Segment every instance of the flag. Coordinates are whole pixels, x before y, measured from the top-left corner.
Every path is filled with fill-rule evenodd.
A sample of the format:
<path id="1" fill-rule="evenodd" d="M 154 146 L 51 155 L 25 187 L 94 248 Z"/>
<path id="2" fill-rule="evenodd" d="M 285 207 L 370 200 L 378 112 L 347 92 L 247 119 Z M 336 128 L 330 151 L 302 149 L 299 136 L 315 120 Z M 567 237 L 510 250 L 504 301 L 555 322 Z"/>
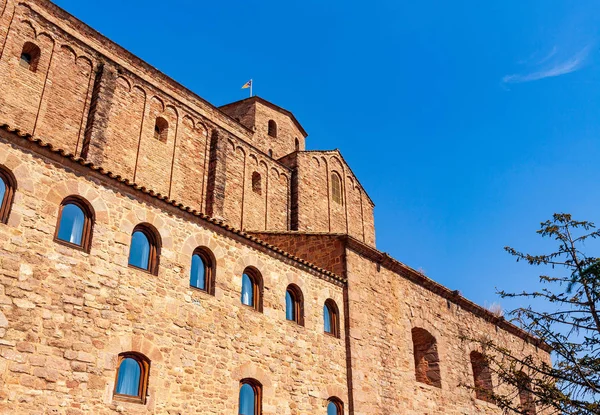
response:
<path id="1" fill-rule="evenodd" d="M 242 86 L 242 89 L 246 89 L 251 87 L 252 85 L 252 80 L 250 80 Z"/>

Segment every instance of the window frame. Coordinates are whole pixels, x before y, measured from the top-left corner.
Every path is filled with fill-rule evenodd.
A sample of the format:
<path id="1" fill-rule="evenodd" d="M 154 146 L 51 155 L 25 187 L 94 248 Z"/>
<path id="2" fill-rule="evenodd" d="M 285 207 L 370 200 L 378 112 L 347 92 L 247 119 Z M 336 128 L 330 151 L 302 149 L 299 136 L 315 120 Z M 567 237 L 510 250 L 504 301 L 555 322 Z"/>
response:
<path id="1" fill-rule="evenodd" d="M 194 255 L 198 255 L 202 261 L 204 265 L 205 285 L 205 289 L 200 288 L 192 285 L 191 282 L 191 259 L 190 262 L 190 276 L 189 285 L 192 289 L 203 292 L 214 296 L 215 284 L 214 285 L 215 278 L 214 280 L 215 269 L 214 269 L 216 262 L 211 252 L 207 248 L 203 247 L 197 247 L 192 254 L 192 259 Z"/>
<path id="2" fill-rule="evenodd" d="M 0 202 L 0 223 L 7 224 L 10 214 L 14 200 L 14 196 L 17 188 L 17 183 L 15 178 L 12 172 L 8 169 L 2 165 L 0 165 L 0 179 L 2 179 L 6 187 L 5 193 L 3 198 Z"/>
<path id="3" fill-rule="evenodd" d="M 146 403 L 147 393 L 148 388 L 150 367 L 151 363 L 149 359 L 141 353 L 133 352 L 123 352 L 118 355 L 118 359 L 113 390 L 113 399 L 119 401 L 144 404 Z M 140 366 L 140 379 L 138 389 L 138 396 L 120 394 L 116 392 L 118 384 L 119 374 L 122 362 L 128 358 L 130 358 L 136 361 Z"/>
<path id="4" fill-rule="evenodd" d="M 341 176 L 335 171 L 331 171 L 331 186 L 332 200 L 336 203 L 342 206 L 344 205 L 343 186 Z"/>
<path id="5" fill-rule="evenodd" d="M 160 235 L 156 229 L 151 225 L 147 223 L 141 223 L 136 225 L 131 233 L 129 246 L 128 261 L 128 267 L 145 272 L 149 273 L 156 276 L 158 275 L 160 260 L 161 242 Z M 143 233 L 149 241 L 150 249 L 148 263 L 148 269 L 138 267 L 130 263 L 131 249 L 133 235 L 138 231 Z"/>
<path id="6" fill-rule="evenodd" d="M 262 277 L 260 273 L 256 268 L 252 267 L 248 267 L 243 271 L 242 276 L 242 280 L 245 273 L 248 276 L 252 284 L 253 296 L 253 305 L 248 305 L 243 303 L 240 296 L 240 303 L 244 306 L 253 309 L 258 312 L 263 313 L 263 290 L 264 290 Z M 242 290 L 240 290 L 240 295 L 242 295 Z M 242 286 L 243 289 L 243 283 Z"/>
<path id="7" fill-rule="evenodd" d="M 300 326 L 304 326 L 304 302 L 303 295 L 301 290 L 298 286 L 294 284 L 290 284 L 286 289 L 286 296 L 288 292 L 291 297 L 292 301 L 292 305 L 294 308 L 294 318 L 291 320 L 287 319 L 287 300 L 286 303 L 286 321 L 294 322 Z"/>
<path id="8" fill-rule="evenodd" d="M 335 301 L 329 298 L 325 301 L 324 306 L 328 308 L 331 328 L 331 332 L 325 331 L 325 327 L 323 325 L 323 330 L 324 334 L 337 338 L 340 338 L 340 323 L 339 310 Z"/>
<path id="9" fill-rule="evenodd" d="M 81 197 L 76 195 L 69 195 L 60 204 L 53 240 L 57 243 L 89 253 L 91 248 L 93 229 L 95 221 L 95 216 L 94 211 L 90 203 Z M 81 209 L 84 215 L 84 224 L 82 234 L 81 245 L 80 245 L 63 240 L 58 237 L 64 207 L 69 204 L 73 204 Z"/>
<path id="10" fill-rule="evenodd" d="M 330 397 L 327 401 L 327 405 L 326 409 L 328 410 L 329 405 L 333 403 L 336 407 L 337 413 L 337 415 L 343 415 L 344 413 L 343 403 L 339 398 L 335 397 Z"/>
<path id="11" fill-rule="evenodd" d="M 239 414 L 240 407 L 239 396 L 241 389 L 244 385 L 249 385 L 253 389 L 255 397 L 254 408 L 255 415 L 262 415 L 262 394 L 263 396 L 262 390 L 263 386 L 258 380 L 251 378 L 245 378 L 240 381 L 240 384 L 238 390 L 238 412 Z"/>

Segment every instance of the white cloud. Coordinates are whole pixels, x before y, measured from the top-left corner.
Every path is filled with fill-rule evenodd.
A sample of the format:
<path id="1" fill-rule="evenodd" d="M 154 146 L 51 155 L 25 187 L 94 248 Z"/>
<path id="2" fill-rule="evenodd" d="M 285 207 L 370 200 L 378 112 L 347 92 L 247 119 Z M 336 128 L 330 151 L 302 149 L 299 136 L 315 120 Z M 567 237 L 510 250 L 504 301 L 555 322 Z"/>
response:
<path id="1" fill-rule="evenodd" d="M 546 78 L 558 76 L 574 72 L 581 68 L 587 60 L 592 49 L 591 43 L 566 60 L 556 61 L 542 69 L 532 72 L 524 74 L 513 74 L 504 76 L 502 80 L 505 83 L 520 83 L 534 81 Z M 556 54 L 556 47 L 548 55 L 538 63 L 543 63 L 547 61 Z"/>

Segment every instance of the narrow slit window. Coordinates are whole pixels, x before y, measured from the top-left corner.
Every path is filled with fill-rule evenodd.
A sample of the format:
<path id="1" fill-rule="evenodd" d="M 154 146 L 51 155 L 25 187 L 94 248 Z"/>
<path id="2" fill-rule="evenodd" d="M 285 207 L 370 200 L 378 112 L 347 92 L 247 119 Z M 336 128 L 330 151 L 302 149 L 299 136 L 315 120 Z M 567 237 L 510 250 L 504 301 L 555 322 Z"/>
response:
<path id="1" fill-rule="evenodd" d="M 32 42 L 26 42 L 23 47 L 20 57 L 20 66 L 29 70 L 36 73 L 41 53 L 40 48 Z"/>
<path id="2" fill-rule="evenodd" d="M 168 138 L 168 123 L 164 118 L 160 117 L 159 116 L 156 120 L 154 130 L 154 138 L 164 143 L 166 143 Z"/>
<path id="3" fill-rule="evenodd" d="M 262 193 L 262 181 L 260 173 L 256 172 L 253 172 L 252 177 L 252 188 L 253 192 L 259 195 L 263 194 Z"/>
<path id="4" fill-rule="evenodd" d="M 517 375 L 518 389 L 520 405 L 521 409 L 525 415 L 536 415 L 537 412 L 532 390 L 531 378 L 522 372 L 518 372 Z"/>
<path id="5" fill-rule="evenodd" d="M 341 180 L 340 176 L 335 172 L 334 171 L 331 175 L 331 179 L 332 197 L 333 201 L 341 205 L 343 204 L 342 187 Z"/>
<path id="6" fill-rule="evenodd" d="M 275 121 L 273 120 L 269 120 L 268 123 L 268 135 L 274 138 L 277 138 L 277 125 Z"/>

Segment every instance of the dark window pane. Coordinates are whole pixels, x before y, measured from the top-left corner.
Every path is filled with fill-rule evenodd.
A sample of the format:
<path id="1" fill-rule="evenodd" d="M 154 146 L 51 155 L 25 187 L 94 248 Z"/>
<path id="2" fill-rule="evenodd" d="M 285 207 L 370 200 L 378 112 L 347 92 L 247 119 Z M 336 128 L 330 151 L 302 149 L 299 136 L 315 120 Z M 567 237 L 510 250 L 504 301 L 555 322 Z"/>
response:
<path id="1" fill-rule="evenodd" d="M 247 274 L 243 274 L 241 300 L 242 304 L 250 306 L 254 306 L 254 292 L 253 283 L 251 279 Z"/>
<path id="2" fill-rule="evenodd" d="M 58 239 L 78 245 L 82 245 L 84 223 L 85 219 L 84 213 L 80 207 L 74 204 L 67 204 L 63 206 L 58 235 Z"/>
<path id="3" fill-rule="evenodd" d="M 291 321 L 295 321 L 295 310 L 293 297 L 289 291 L 286 291 L 286 319 Z"/>
<path id="4" fill-rule="evenodd" d="M 255 399 L 256 399 L 254 390 L 251 386 L 247 384 L 243 384 L 240 389 L 239 406 L 239 415 L 255 415 Z"/>
<path id="5" fill-rule="evenodd" d="M 3 179 L 0 178 L 0 205 L 3 203 L 6 192 L 7 187 L 6 184 Z"/>
<path id="6" fill-rule="evenodd" d="M 338 415 L 338 409 L 335 403 L 331 402 L 328 404 L 327 411 L 327 415 Z"/>
<path id="7" fill-rule="evenodd" d="M 197 288 L 204 290 L 206 289 L 206 276 L 205 272 L 206 270 L 205 264 L 202 258 L 199 255 L 195 254 L 192 257 L 191 271 L 190 280 L 190 285 Z"/>
<path id="8" fill-rule="evenodd" d="M 121 363 L 119 370 L 116 392 L 118 394 L 134 396 L 138 396 L 141 376 L 141 369 L 139 363 L 135 360 L 131 358 L 125 358 Z"/>
<path id="9" fill-rule="evenodd" d="M 323 309 L 324 323 L 324 331 L 327 333 L 332 333 L 331 314 L 331 313 L 328 306 L 326 304 Z"/>
<path id="10" fill-rule="evenodd" d="M 129 264 L 147 270 L 149 267 L 150 245 L 149 241 L 147 237 L 144 233 L 140 231 L 136 231 L 132 236 L 131 243 L 129 259 Z"/>

